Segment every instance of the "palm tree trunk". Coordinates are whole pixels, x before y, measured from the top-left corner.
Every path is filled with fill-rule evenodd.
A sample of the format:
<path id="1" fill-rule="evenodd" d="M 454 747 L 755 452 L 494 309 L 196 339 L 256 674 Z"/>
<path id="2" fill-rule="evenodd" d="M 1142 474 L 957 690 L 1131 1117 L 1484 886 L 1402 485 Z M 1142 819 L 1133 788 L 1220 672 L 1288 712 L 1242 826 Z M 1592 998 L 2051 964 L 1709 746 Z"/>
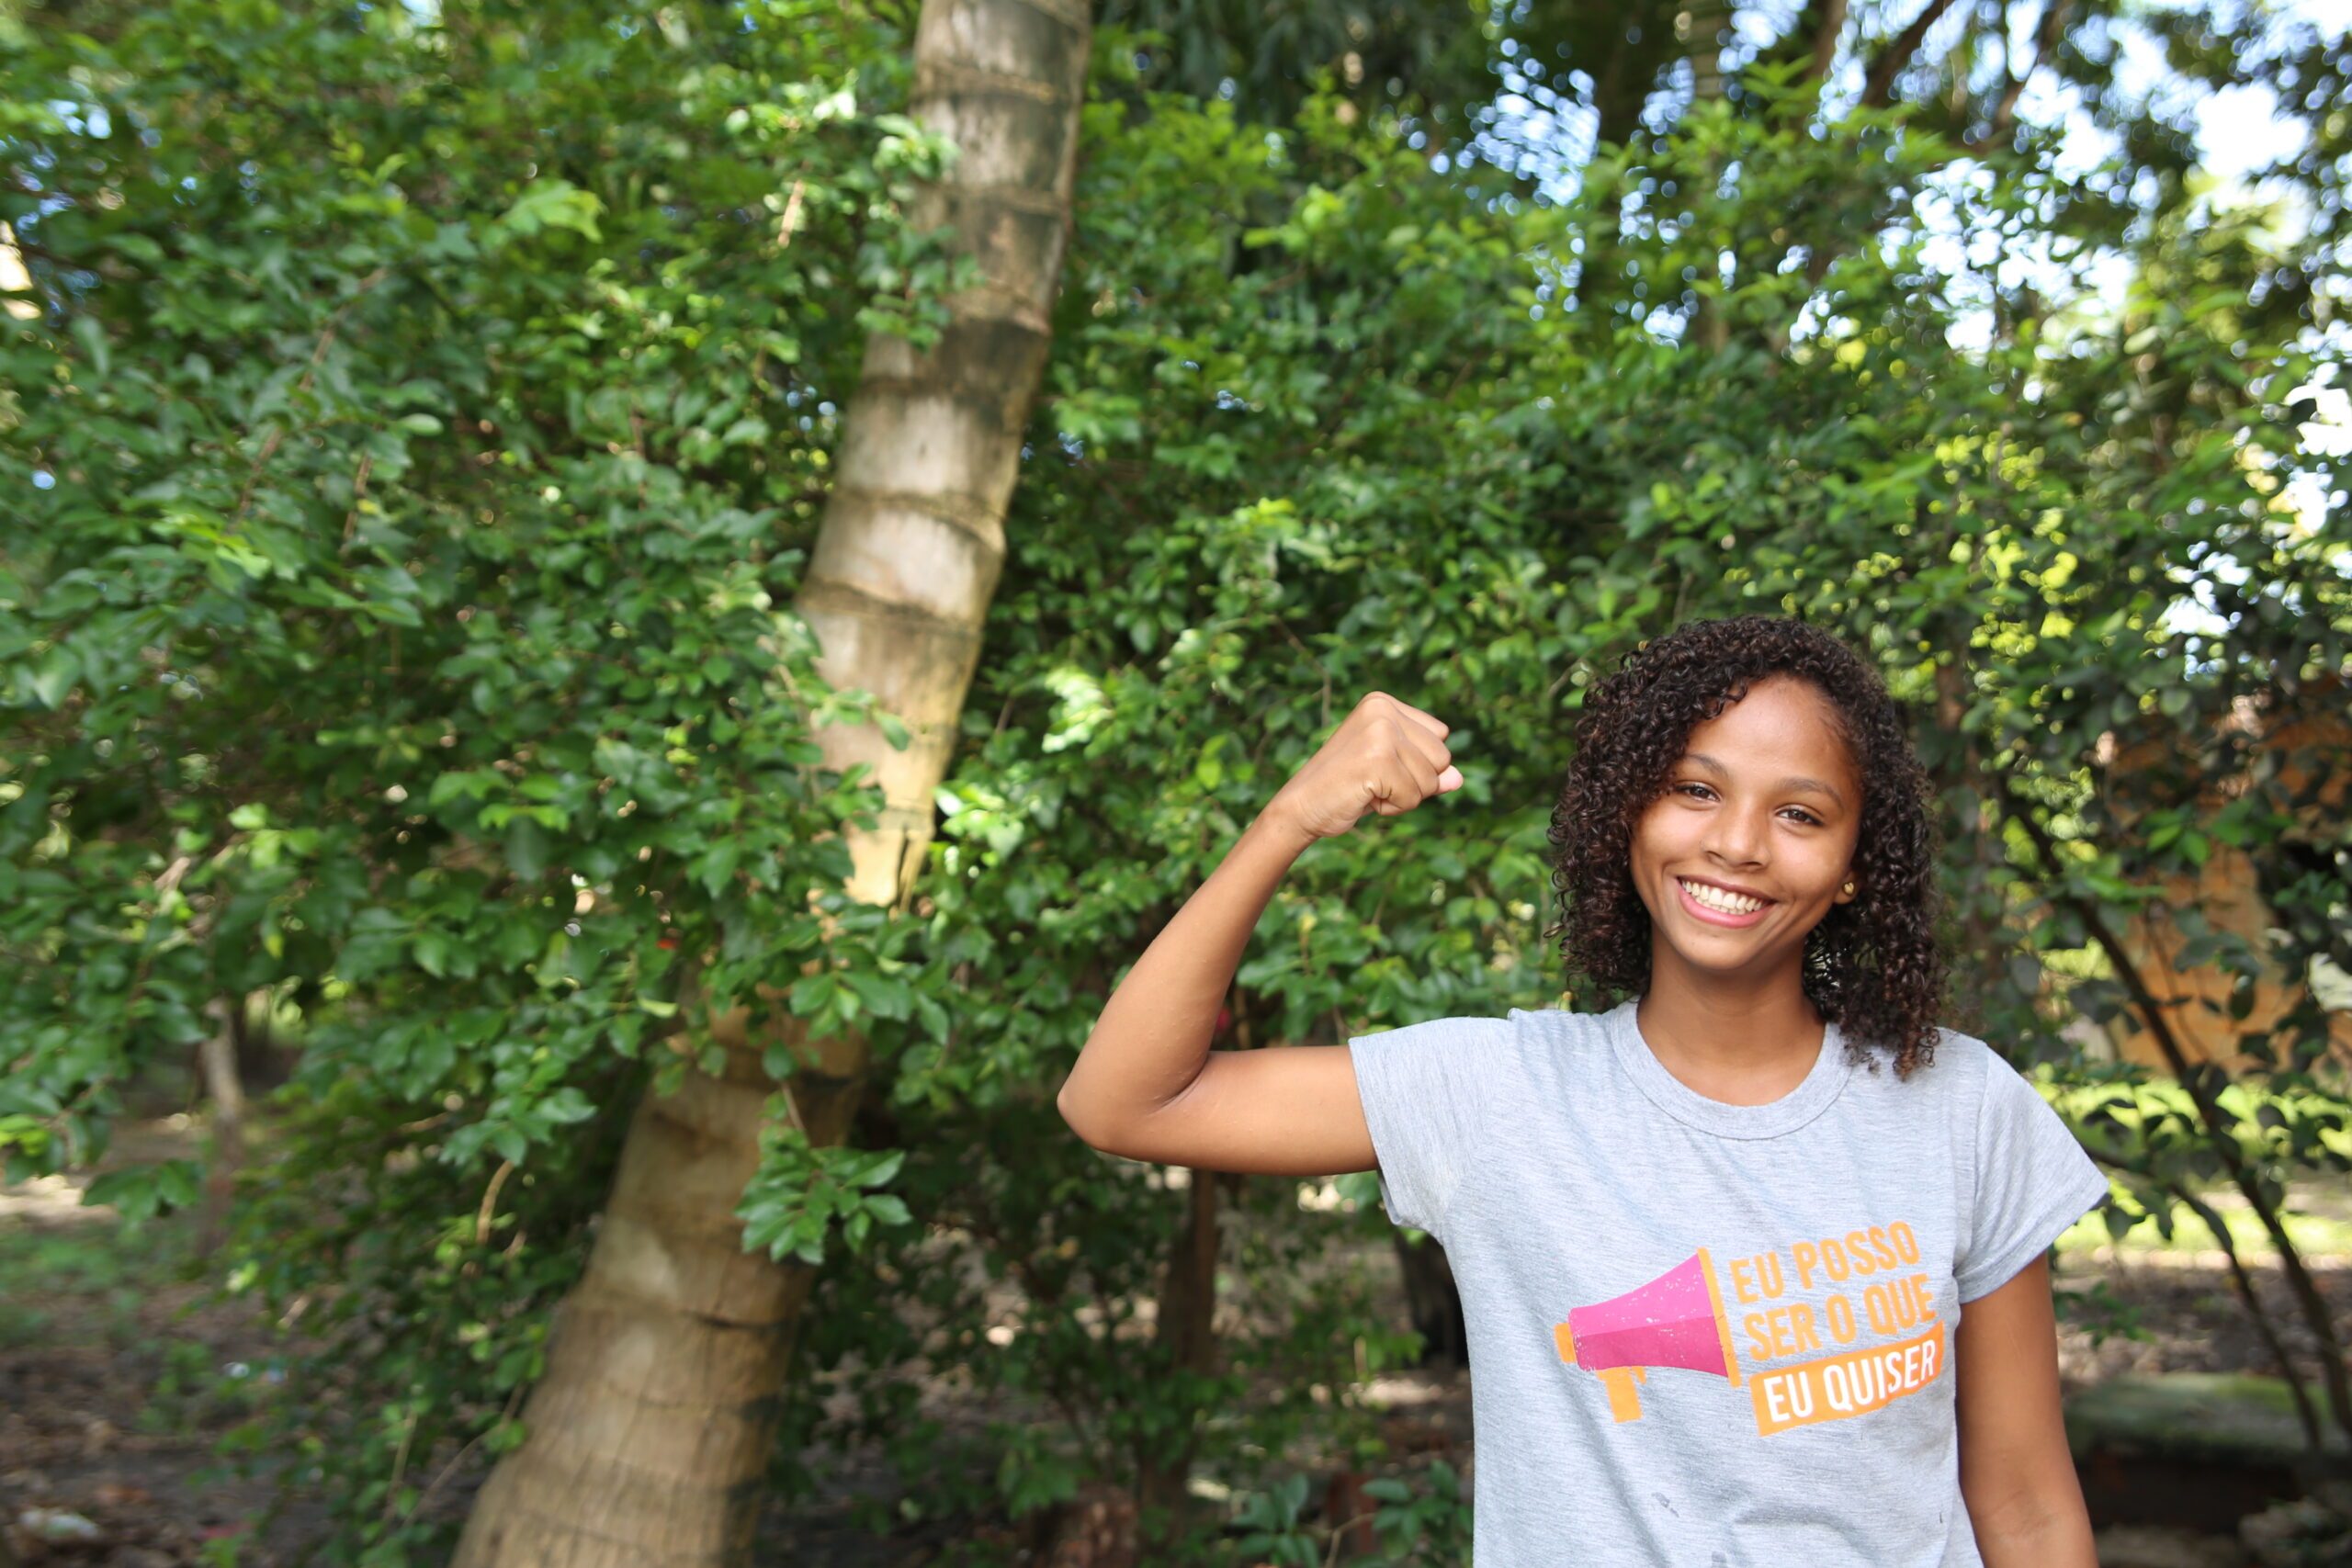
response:
<path id="1" fill-rule="evenodd" d="M 1068 230 L 1091 19 L 1087 0 L 925 0 L 917 28 L 912 112 L 964 150 L 945 181 L 924 191 L 912 218 L 922 227 L 952 224 L 986 281 L 951 302 L 953 321 L 931 351 L 877 335 L 847 412 L 835 486 L 796 608 L 818 636 L 820 673 L 835 687 L 866 689 L 914 735 L 906 751 L 893 750 L 876 728 L 833 726 L 816 734 L 829 768 L 869 762 L 888 803 L 873 830 L 851 832 L 851 897 L 886 906 L 899 899 L 931 836 L 933 791 L 945 772 L 1004 553 L 1003 520 L 1018 471 L 1022 437 L 1046 355 Z M 691 1073 L 675 1095 L 647 1098 L 636 1112 L 583 1279 L 559 1310 L 547 1371 L 523 1412 L 529 1436 L 482 1488 L 454 1562 L 460 1568 L 718 1568 L 748 1558 L 810 1269 L 744 1253 L 735 1207 L 758 1159 L 757 1137 L 775 1083 L 761 1066 L 764 1047 L 781 1042 L 801 1065 L 786 1086 L 801 1124 L 819 1146 L 845 1142 L 868 1064 L 865 1042 L 846 1032 L 815 1043 L 786 1014 L 774 1039 L 747 1039 L 742 1010 L 711 1021 L 727 1055 L 719 1076 Z"/>

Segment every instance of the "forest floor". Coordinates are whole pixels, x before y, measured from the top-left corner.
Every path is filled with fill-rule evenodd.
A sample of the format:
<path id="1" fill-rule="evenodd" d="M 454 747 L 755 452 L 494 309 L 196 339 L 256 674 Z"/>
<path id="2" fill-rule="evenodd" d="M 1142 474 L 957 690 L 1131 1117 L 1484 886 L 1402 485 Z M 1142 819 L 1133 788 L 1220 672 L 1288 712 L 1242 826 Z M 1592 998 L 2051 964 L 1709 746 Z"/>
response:
<path id="1" fill-rule="evenodd" d="M 25 1567 L 106 1563 L 129 1568 L 288 1568 L 311 1562 L 326 1515 L 321 1504 L 299 1495 L 257 1533 L 272 1486 L 233 1474 L 214 1456 L 212 1443 L 269 1393 L 272 1337 L 250 1304 L 214 1299 L 193 1217 L 166 1218 L 127 1238 L 114 1212 L 80 1204 L 86 1176 L 0 1187 L 0 1565 L 12 1543 Z M 2104 1299 L 2138 1317 L 2139 1336 L 2102 1335 L 2062 1307 L 2060 1366 L 2068 1392 L 2120 1373 L 2277 1371 L 2232 1288 L 2222 1255 L 2193 1225 L 2170 1246 L 2138 1233 L 2114 1245 L 2093 1216 L 2062 1239 L 2054 1280 L 2062 1301 L 2104 1282 Z M 941 1527 L 887 1529 L 894 1488 L 878 1452 L 824 1456 L 825 1495 L 763 1521 L 761 1562 L 812 1568 L 893 1568 L 932 1561 Z M 1383 1374 L 1361 1391 L 1405 1472 L 1442 1459 L 1474 1479 L 1468 1373 L 1439 1369 Z M 2318 1181 L 2290 1190 L 2289 1228 L 2335 1312 L 2339 1335 L 2352 1337 L 2352 1187 Z M 2244 1562 L 2218 1540 L 2149 1546 L 2139 1535 L 2103 1532 L 2101 1562 L 2135 1568 L 2159 1562 L 2235 1568 Z M 2258 1293 L 2305 1368 L 2312 1344 L 2275 1264 L 2250 1263 Z M 923 1412 L 973 1436 L 1007 1414 L 946 1388 L 925 1388 Z M 153 1158 L 187 1151 L 185 1118 L 124 1129 L 116 1158 Z M 2248 1260 L 2270 1256 L 2241 1199 L 2210 1193 Z M 461 1515 L 481 1478 L 470 1471 L 454 1477 L 430 1505 L 435 1512 Z M 1374 1245 L 1361 1258 L 1406 1314 L 1393 1251 Z"/>

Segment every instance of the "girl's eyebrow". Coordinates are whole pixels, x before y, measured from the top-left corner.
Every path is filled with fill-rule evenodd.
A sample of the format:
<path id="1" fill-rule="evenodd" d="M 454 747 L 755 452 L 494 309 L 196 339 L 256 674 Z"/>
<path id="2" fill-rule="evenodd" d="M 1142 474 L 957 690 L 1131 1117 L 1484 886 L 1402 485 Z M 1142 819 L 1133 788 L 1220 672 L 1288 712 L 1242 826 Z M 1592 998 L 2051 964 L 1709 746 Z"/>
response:
<path id="1" fill-rule="evenodd" d="M 1786 791 L 1809 791 L 1826 795 L 1841 808 L 1846 805 L 1842 795 L 1830 784 L 1809 777 L 1795 776 L 1781 780 L 1778 788 Z M 1729 771 L 1717 760 L 1709 755 L 1693 752 L 1686 754 L 1686 760 L 1698 764 L 1720 775 L 1727 777 Z"/>

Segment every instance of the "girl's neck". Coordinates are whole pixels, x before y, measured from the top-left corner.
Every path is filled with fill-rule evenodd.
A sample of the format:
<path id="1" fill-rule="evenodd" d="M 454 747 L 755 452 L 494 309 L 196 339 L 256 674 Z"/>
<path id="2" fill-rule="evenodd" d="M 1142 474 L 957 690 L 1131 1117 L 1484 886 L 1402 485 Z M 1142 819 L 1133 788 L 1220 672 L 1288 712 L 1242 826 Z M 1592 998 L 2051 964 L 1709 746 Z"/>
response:
<path id="1" fill-rule="evenodd" d="M 1770 1103 L 1794 1089 L 1810 1072 L 1825 1042 L 1826 1022 L 1792 975 L 1785 983 L 1757 990 L 1696 987 L 1667 982 L 1654 973 L 1652 986 L 1636 1006 L 1635 1018 L 1639 1032 L 1663 1066 L 1697 1093 L 1733 1104 Z"/>

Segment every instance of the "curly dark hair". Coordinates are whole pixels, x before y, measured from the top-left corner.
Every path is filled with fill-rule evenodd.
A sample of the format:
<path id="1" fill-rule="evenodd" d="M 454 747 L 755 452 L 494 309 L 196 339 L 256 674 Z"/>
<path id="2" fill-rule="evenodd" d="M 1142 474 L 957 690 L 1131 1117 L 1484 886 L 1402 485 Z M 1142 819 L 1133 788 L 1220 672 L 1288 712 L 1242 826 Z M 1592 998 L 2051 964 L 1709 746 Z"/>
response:
<path id="1" fill-rule="evenodd" d="M 1746 615 L 1690 622 L 1632 650 L 1617 671 L 1589 690 L 1575 731 L 1576 751 L 1551 820 L 1552 879 L 1560 907 L 1561 953 L 1570 968 L 1611 998 L 1647 991 L 1652 957 L 1651 919 L 1630 875 L 1631 833 L 1645 811 L 1661 795 L 1694 727 L 1715 717 L 1766 676 L 1785 675 L 1805 680 L 1826 698 L 1865 790 L 1853 864 L 1856 897 L 1832 908 L 1807 935 L 1803 986 L 1823 1018 L 1838 1022 L 1859 1066 L 1891 1051 L 1899 1078 L 1933 1060 L 1946 965 L 1936 939 L 1939 840 L 1929 807 L 1931 788 L 1909 739 L 1902 710 L 1874 670 L 1833 634 L 1793 618 Z"/>

